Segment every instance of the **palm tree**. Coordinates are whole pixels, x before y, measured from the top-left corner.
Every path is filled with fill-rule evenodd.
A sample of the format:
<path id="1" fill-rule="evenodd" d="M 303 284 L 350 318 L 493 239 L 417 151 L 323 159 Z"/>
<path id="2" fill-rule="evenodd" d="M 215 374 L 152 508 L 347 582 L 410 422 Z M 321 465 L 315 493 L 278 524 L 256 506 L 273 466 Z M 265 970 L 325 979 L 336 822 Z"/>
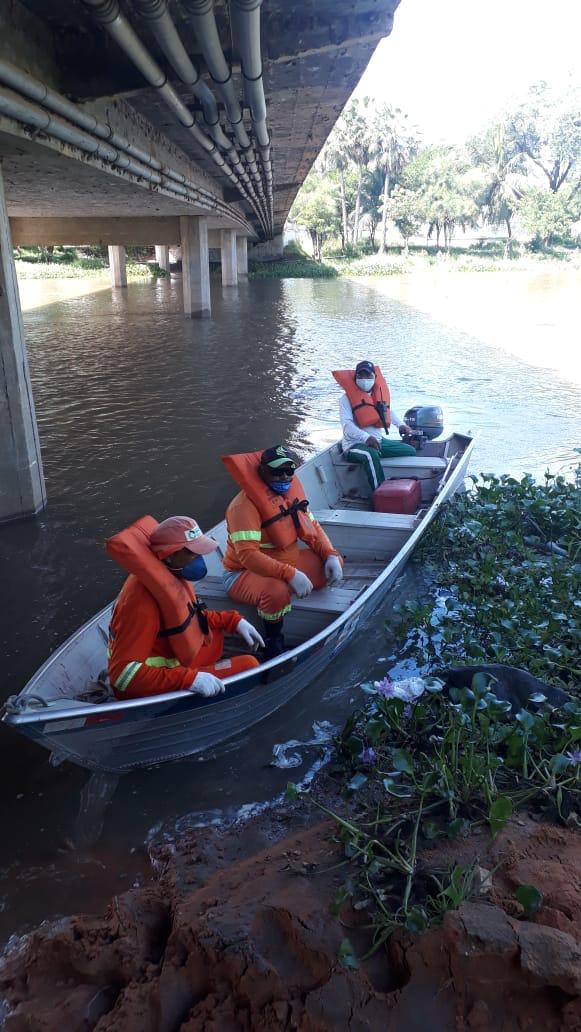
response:
<path id="1" fill-rule="evenodd" d="M 384 105 L 376 111 L 372 129 L 373 141 L 371 151 L 374 164 L 383 173 L 382 220 L 379 253 L 384 254 L 386 245 L 386 235 L 389 197 L 405 166 L 415 154 L 419 143 L 417 130 L 408 123 L 408 116 L 398 108 L 392 108 L 388 105 Z"/>
<path id="2" fill-rule="evenodd" d="M 334 170 L 338 173 L 341 208 L 341 228 L 342 246 L 344 250 L 348 237 L 348 226 L 347 205 L 345 183 L 345 174 L 349 168 L 350 160 L 347 146 L 345 133 L 342 129 L 341 123 L 339 122 L 324 151 L 323 159 L 326 168 Z"/>
<path id="3" fill-rule="evenodd" d="M 516 203 L 522 195 L 527 186 L 526 167 L 521 153 L 514 140 L 511 141 L 506 125 L 500 124 L 491 129 L 481 137 L 471 141 L 469 145 L 472 160 L 484 170 L 487 180 L 481 202 L 485 220 L 493 224 L 505 223 L 508 237 L 505 253 L 508 250 L 512 236 L 512 220 Z"/>
<path id="4" fill-rule="evenodd" d="M 355 166 L 357 170 L 357 181 L 355 207 L 352 234 L 352 242 L 357 244 L 359 237 L 363 175 L 370 161 L 371 149 L 371 142 L 370 125 L 365 113 L 369 105 L 369 97 L 362 100 L 353 99 L 343 113 L 340 131 L 345 149 L 349 159 Z"/>

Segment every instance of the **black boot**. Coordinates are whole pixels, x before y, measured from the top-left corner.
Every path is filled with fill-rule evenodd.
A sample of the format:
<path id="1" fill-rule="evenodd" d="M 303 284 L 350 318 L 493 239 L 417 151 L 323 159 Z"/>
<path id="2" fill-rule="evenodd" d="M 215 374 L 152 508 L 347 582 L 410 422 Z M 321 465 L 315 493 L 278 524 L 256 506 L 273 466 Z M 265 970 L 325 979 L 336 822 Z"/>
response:
<path id="1" fill-rule="evenodd" d="M 263 631 L 265 643 L 265 647 L 262 651 L 262 660 L 265 662 L 276 657 L 285 651 L 285 643 L 283 633 L 283 619 L 276 621 L 263 620 Z"/>

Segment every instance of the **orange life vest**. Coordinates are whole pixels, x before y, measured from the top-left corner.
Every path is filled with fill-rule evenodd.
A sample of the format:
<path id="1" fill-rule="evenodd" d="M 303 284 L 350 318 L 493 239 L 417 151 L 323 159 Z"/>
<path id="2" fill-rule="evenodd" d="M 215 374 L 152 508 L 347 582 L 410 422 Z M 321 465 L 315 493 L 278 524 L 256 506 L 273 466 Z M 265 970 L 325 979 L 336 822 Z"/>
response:
<path id="1" fill-rule="evenodd" d="M 154 597 L 161 611 L 163 627 L 158 636 L 169 638 L 172 651 L 183 666 L 192 666 L 196 657 L 204 645 L 210 645 L 211 635 L 204 611 L 206 605 L 198 602 L 191 582 L 176 578 L 152 552 L 149 543 L 151 535 L 159 524 L 152 516 L 145 516 L 107 540 L 105 546 L 107 553 L 125 570 L 136 577 Z"/>
<path id="2" fill-rule="evenodd" d="M 229 472 L 258 510 L 262 520 L 262 529 L 276 548 L 285 549 L 300 540 L 312 548 L 318 539 L 313 519 L 309 512 L 309 504 L 297 475 L 293 476 L 289 490 L 285 495 L 280 495 L 270 490 L 259 474 L 258 469 L 262 452 L 258 451 L 251 453 L 242 453 L 221 457 Z"/>
<path id="3" fill-rule="evenodd" d="M 361 429 L 372 426 L 381 427 L 387 432 L 391 423 L 390 402 L 390 394 L 388 386 L 379 367 L 375 365 L 375 382 L 371 392 L 362 391 L 355 382 L 355 370 L 349 370 L 333 371 L 332 375 L 348 396 L 356 423 Z"/>

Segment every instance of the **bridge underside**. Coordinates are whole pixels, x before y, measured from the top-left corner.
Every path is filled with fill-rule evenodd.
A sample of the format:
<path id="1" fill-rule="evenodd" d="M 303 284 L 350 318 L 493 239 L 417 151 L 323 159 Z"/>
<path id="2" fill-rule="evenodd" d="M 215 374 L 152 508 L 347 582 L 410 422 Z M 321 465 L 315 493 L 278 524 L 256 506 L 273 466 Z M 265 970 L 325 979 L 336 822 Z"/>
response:
<path id="1" fill-rule="evenodd" d="M 273 221 L 268 235 L 281 233 L 292 201 L 380 39 L 391 31 L 397 0 L 309 0 L 298 3 L 285 0 L 264 0 L 261 9 L 261 45 L 268 130 L 272 144 Z M 171 154 L 189 178 L 204 180 L 210 191 L 248 221 L 247 235 L 266 236 L 253 211 L 184 126 L 179 123 L 156 89 L 150 86 L 115 41 L 78 0 L 12 0 L 0 10 L 0 58 L 17 65 L 68 98 L 124 127 L 127 138 Z M 192 214 L 192 205 L 125 177 L 113 176 L 110 167 L 98 169 L 84 157 L 82 162 L 62 148 L 60 156 L 46 147 L 42 131 L 27 140 L 14 135 L 14 124 L 0 118 L 0 155 L 3 159 L 6 197 L 9 214 L 28 216 L 143 214 Z M 200 127 L 204 125 L 200 103 L 191 87 L 179 80 L 146 20 L 138 16 L 131 0 L 122 0 L 122 10 Z M 188 0 L 170 0 L 169 10 L 184 45 L 203 81 L 215 92 L 222 126 L 231 139 L 232 132 L 194 31 Z M 216 0 L 215 13 L 224 55 L 231 68 L 235 90 L 243 105 L 244 124 L 253 141 L 253 124 L 242 100 L 244 92 L 238 55 L 233 49 L 227 0 Z M 223 213 L 214 217 L 217 225 L 232 225 Z"/>

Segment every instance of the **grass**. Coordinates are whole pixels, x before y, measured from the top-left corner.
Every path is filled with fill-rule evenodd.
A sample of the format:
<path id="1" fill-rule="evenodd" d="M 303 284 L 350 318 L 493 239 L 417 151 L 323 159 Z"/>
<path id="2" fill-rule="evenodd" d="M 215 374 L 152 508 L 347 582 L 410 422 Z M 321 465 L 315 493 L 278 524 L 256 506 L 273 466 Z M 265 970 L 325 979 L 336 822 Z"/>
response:
<path id="1" fill-rule="evenodd" d="M 101 278 L 109 276 L 109 268 L 107 263 L 103 263 L 98 259 L 86 259 L 82 261 L 70 263 L 37 262 L 33 263 L 17 259 L 15 263 L 18 280 L 25 280 L 72 279 Z M 128 281 L 138 281 L 165 274 L 157 265 L 127 262 L 126 268 Z"/>
<path id="2" fill-rule="evenodd" d="M 309 278 L 336 278 L 340 273 L 334 265 L 324 261 L 317 262 L 307 257 L 301 257 L 294 259 L 275 262 L 249 263 L 249 279 Z"/>

